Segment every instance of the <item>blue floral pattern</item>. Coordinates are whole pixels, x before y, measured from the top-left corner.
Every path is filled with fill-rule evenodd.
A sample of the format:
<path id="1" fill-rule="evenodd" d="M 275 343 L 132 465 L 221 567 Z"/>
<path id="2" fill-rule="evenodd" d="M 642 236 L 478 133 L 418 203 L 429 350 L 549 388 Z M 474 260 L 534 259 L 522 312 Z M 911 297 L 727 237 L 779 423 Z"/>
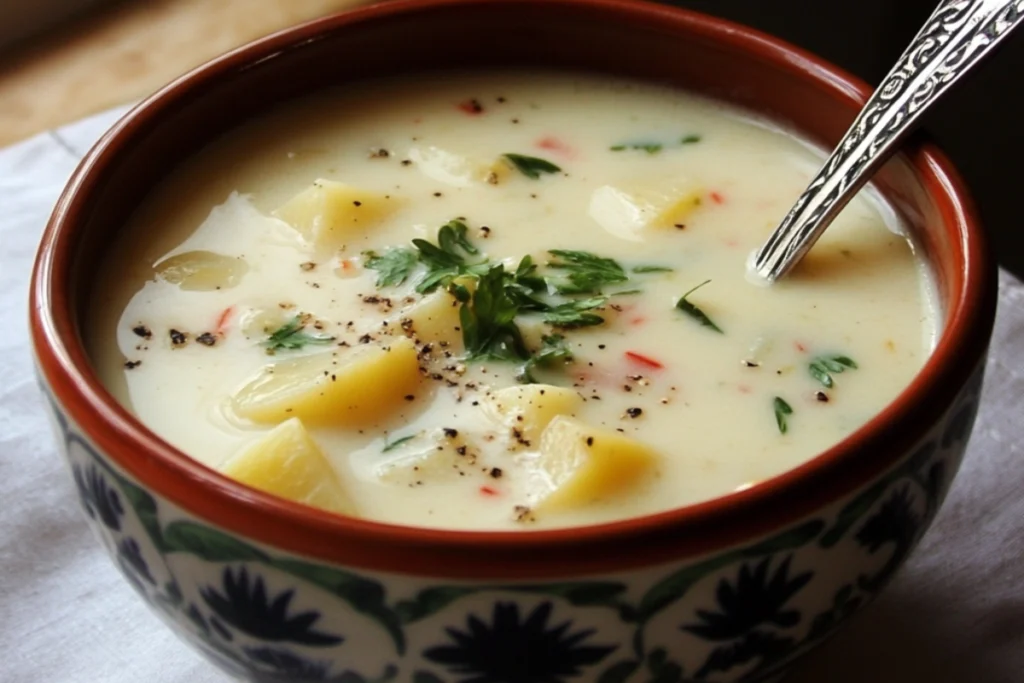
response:
<path id="1" fill-rule="evenodd" d="M 235 572 L 229 567 L 224 568 L 222 574 L 222 592 L 209 586 L 198 591 L 202 598 L 221 620 L 253 637 L 270 642 L 284 641 L 315 646 L 339 645 L 344 639 L 340 636 L 317 631 L 312 627 L 320 618 L 320 612 L 309 611 L 289 616 L 289 605 L 294 595 L 294 590 L 288 590 L 272 598 L 268 597 L 263 578 L 258 576 L 251 580 L 247 569 L 243 566 Z"/>
<path id="2" fill-rule="evenodd" d="M 572 630 L 572 621 L 568 620 L 556 625 L 548 625 L 554 604 L 546 600 L 521 619 L 519 605 L 513 602 L 495 602 L 489 624 L 473 613 L 468 616 L 464 631 L 449 626 L 446 631 L 452 642 L 429 648 L 424 652 L 425 658 L 447 667 L 450 672 L 458 675 L 457 683 L 563 683 L 579 675 L 584 668 L 598 663 L 615 649 L 615 645 L 595 645 L 586 643 L 595 633 L 594 629 Z"/>
<path id="3" fill-rule="evenodd" d="M 262 547 L 207 524 L 151 493 L 96 451 L 49 397 L 82 507 L 132 586 L 210 659 L 233 674 L 268 683 L 328 682 L 336 683 L 682 683 L 697 681 L 762 681 L 772 679 L 868 602 L 897 570 L 932 520 L 959 464 L 976 412 L 981 383 L 980 370 L 941 422 L 902 462 L 840 503 L 767 538 L 651 572 L 643 580 L 621 575 L 552 583 L 440 583 L 413 577 L 365 575 L 347 568 L 321 564 Z M 822 556 L 836 551 L 856 560 L 827 572 L 814 571 Z"/>

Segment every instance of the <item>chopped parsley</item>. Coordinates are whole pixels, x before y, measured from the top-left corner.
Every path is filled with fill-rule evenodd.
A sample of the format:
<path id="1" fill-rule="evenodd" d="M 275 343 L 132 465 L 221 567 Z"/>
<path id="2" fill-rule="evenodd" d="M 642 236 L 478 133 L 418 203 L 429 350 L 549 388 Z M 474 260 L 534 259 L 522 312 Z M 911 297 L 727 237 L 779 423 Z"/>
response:
<path id="1" fill-rule="evenodd" d="M 622 144 L 611 146 L 609 149 L 616 152 L 630 150 L 634 150 L 643 151 L 651 155 L 656 154 L 663 149 L 663 144 L 652 142 L 637 142 L 639 143 Z"/>
<path id="2" fill-rule="evenodd" d="M 608 297 L 598 296 L 589 298 L 570 301 L 550 307 L 544 312 L 544 321 L 555 327 L 566 329 L 598 325 L 604 322 L 604 318 L 592 311 L 606 303 Z"/>
<path id="3" fill-rule="evenodd" d="M 698 143 L 702 139 L 700 135 L 690 134 L 685 136 L 680 140 L 680 144 L 684 145 Z"/>
<path id="4" fill-rule="evenodd" d="M 439 229 L 437 245 L 423 239 L 415 239 L 411 241 L 418 251 L 419 261 L 427 268 L 427 272 L 416 286 L 416 292 L 427 293 L 442 285 L 446 286 L 459 276 L 466 275 L 478 276 L 487 270 L 488 266 L 487 262 L 467 263 L 466 256 L 475 256 L 480 252 L 467 238 L 467 226 L 461 220 L 453 219 Z"/>
<path id="5" fill-rule="evenodd" d="M 564 364 L 573 361 L 572 353 L 566 344 L 562 335 L 543 335 L 541 348 L 531 355 L 521 367 L 517 379 L 525 383 L 537 383 L 533 375 L 533 370 L 539 367 L 547 367 L 559 362 Z"/>
<path id="6" fill-rule="evenodd" d="M 600 257 L 590 252 L 571 250 L 551 250 L 547 252 L 556 258 L 547 264 L 549 268 L 564 271 L 566 277 L 547 280 L 559 294 L 600 294 L 603 286 L 628 281 L 628 276 L 622 266 L 612 259 Z"/>
<path id="7" fill-rule="evenodd" d="M 688 301 L 688 297 L 694 292 L 710 282 L 709 279 L 692 288 L 683 295 L 676 304 L 676 308 L 682 311 L 702 325 L 720 333 L 724 334 L 723 330 L 708 317 L 700 308 Z"/>
<path id="8" fill-rule="evenodd" d="M 834 384 L 832 375 L 842 373 L 847 369 L 858 369 L 857 364 L 850 358 L 846 356 L 838 355 L 836 356 L 821 356 L 814 359 L 808 366 L 809 374 L 826 388 L 832 388 Z"/>
<path id="9" fill-rule="evenodd" d="M 406 248 L 390 248 L 380 256 L 371 250 L 363 253 L 367 258 L 365 266 L 378 272 L 378 277 L 376 283 L 377 287 L 394 286 L 402 284 L 410 275 L 418 263 L 418 256 L 414 250 Z"/>
<path id="10" fill-rule="evenodd" d="M 632 272 L 637 274 L 654 273 L 674 272 L 674 269 L 670 267 L 657 265 L 639 265 L 632 268 Z"/>
<path id="11" fill-rule="evenodd" d="M 297 350 L 311 344 L 327 344 L 333 342 L 335 337 L 328 335 L 306 332 L 305 330 L 309 317 L 299 314 L 270 334 L 268 338 L 262 343 L 269 353 L 282 349 L 291 350 Z"/>
<path id="12" fill-rule="evenodd" d="M 386 453 L 415 438 L 415 435 L 406 435 L 408 436 L 401 437 L 393 441 L 389 442 L 385 440 L 385 444 L 381 452 Z"/>
<path id="13" fill-rule="evenodd" d="M 562 169 L 556 165 L 544 159 L 540 158 L 510 153 L 501 155 L 507 160 L 520 172 L 527 177 L 533 179 L 539 179 L 542 174 L 551 174 L 560 172 Z"/>
<path id="14" fill-rule="evenodd" d="M 776 396 L 773 400 L 773 406 L 777 427 L 781 434 L 786 434 L 788 430 L 788 424 L 787 417 L 793 414 L 793 410 L 789 403 L 780 397 Z"/>
<path id="15" fill-rule="evenodd" d="M 537 314 L 544 323 L 556 329 L 565 330 L 600 325 L 606 320 L 595 311 L 603 306 L 610 296 L 636 293 L 639 289 L 602 294 L 602 287 L 630 281 L 627 272 L 617 261 L 584 251 L 551 250 L 552 261 L 545 265 L 550 272 L 540 273 L 540 268 L 530 255 L 524 256 L 513 270 L 487 259 L 470 239 L 464 219 L 453 219 L 439 229 L 436 244 L 424 239 L 412 239 L 413 249 L 396 247 L 379 254 L 368 252 L 367 268 L 378 271 L 378 287 L 397 285 L 407 280 L 419 265 L 426 269 L 414 287 L 418 293 L 425 294 L 443 286 L 459 303 L 459 318 L 467 360 L 501 360 L 520 364 L 518 379 L 532 383 L 534 369 L 559 361 L 570 362 L 573 356 L 559 334 L 546 335 L 539 349 L 529 349 L 517 322 L 519 315 Z M 293 340 L 294 335 L 301 333 L 302 320 L 297 318 L 288 329 L 277 331 L 273 337 L 274 348 L 320 340 L 309 335 Z M 634 272 L 666 272 L 671 269 L 660 266 L 638 266 Z"/>
<path id="16" fill-rule="evenodd" d="M 464 342 L 469 359 L 488 359 L 514 361 L 527 361 L 531 356 L 515 320 L 520 308 L 514 297 L 510 295 L 506 287 L 507 279 L 504 267 L 498 264 L 490 266 L 478 279 L 476 288 L 472 295 L 464 288 L 457 288 L 453 293 L 461 301 L 460 316 Z"/>

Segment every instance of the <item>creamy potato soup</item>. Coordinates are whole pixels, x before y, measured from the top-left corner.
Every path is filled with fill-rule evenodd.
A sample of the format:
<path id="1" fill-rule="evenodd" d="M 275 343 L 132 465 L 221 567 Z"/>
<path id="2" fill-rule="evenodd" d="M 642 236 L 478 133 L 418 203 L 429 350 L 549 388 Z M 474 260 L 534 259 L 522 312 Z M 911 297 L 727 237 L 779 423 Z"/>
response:
<path id="1" fill-rule="evenodd" d="M 801 464 L 862 426 L 907 386 L 931 349 L 937 321 L 929 277 L 890 208 L 865 192 L 848 207 L 796 274 L 769 288 L 750 284 L 744 264 L 804 188 L 822 155 L 783 130 L 716 102 L 650 85 L 569 74 L 490 73 L 436 76 L 350 87 L 299 103 L 233 132 L 175 171 L 137 212 L 99 276 L 87 339 L 97 368 L 112 393 L 159 436 L 201 462 L 260 490 L 344 514 L 399 524 L 470 529 L 531 529 L 605 522 L 679 507 L 741 489 Z"/>

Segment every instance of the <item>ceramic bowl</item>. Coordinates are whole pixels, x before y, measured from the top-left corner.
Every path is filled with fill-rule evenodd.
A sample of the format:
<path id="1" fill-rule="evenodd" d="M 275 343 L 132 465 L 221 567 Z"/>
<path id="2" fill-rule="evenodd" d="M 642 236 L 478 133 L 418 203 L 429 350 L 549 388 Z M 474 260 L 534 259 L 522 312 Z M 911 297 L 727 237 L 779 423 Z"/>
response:
<path id="1" fill-rule="evenodd" d="M 452 67 L 552 67 L 588 70 L 675 84 L 727 100 L 793 127 L 825 146 L 836 143 L 869 93 L 866 85 L 803 51 L 741 26 L 672 8 L 612 0 L 429 0 L 373 6 L 278 33 L 202 66 L 143 102 L 107 133 L 82 163 L 60 199 L 43 239 L 32 282 L 31 326 L 40 382 L 52 408 L 60 446 L 93 529 L 130 584 L 176 632 L 229 672 L 260 681 L 464 683 L 664 683 L 772 680 L 876 595 L 898 569 L 932 521 L 960 461 L 976 410 L 995 303 L 995 268 L 963 184 L 943 154 L 922 140 L 911 144 L 877 177 L 877 186 L 909 223 L 935 272 L 945 320 L 935 352 L 914 382 L 877 417 L 842 443 L 804 465 L 756 486 L 709 502 L 629 521 L 568 530 L 485 533 L 407 528 L 333 516 L 245 488 L 192 461 L 138 423 L 104 391 L 83 349 L 79 330 L 96 263 L 135 207 L 169 170 L 224 131 L 285 100 L 356 79 Z"/>

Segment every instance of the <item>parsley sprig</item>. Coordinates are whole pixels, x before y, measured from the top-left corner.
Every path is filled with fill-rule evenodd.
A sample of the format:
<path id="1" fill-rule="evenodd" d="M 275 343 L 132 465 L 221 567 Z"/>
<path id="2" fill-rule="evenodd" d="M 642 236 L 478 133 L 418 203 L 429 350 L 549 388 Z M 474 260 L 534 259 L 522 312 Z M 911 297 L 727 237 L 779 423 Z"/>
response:
<path id="1" fill-rule="evenodd" d="M 540 179 L 542 174 L 552 174 L 560 172 L 562 169 L 558 166 L 547 160 L 540 158 L 511 153 L 507 153 L 502 156 L 508 161 L 521 173 L 527 177 L 535 180 Z"/>
<path id="2" fill-rule="evenodd" d="M 574 300 L 548 307 L 544 314 L 543 321 L 557 328 L 568 329 L 598 325 L 604 322 L 604 318 L 592 311 L 604 305 L 609 298 L 605 296 L 598 296 L 590 298 Z"/>
<path id="3" fill-rule="evenodd" d="M 335 337 L 328 335 L 306 332 L 305 330 L 310 316 L 299 314 L 271 333 L 262 344 L 269 354 L 281 349 L 290 350 L 297 350 L 311 344 L 327 344 L 333 342 Z"/>
<path id="4" fill-rule="evenodd" d="M 716 332 L 724 334 L 723 330 L 711 320 L 709 316 L 700 308 L 688 300 L 689 296 L 702 287 L 708 284 L 711 280 L 706 280 L 687 291 L 679 300 L 676 305 L 677 308 L 695 320 L 703 326 L 711 329 Z"/>
<path id="5" fill-rule="evenodd" d="M 411 241 L 418 251 L 419 261 L 427 268 L 427 272 L 415 287 L 418 293 L 428 293 L 440 286 L 446 286 L 462 275 L 479 276 L 488 270 L 489 264 L 485 261 L 470 263 L 466 257 L 479 255 L 479 251 L 469 240 L 467 236 L 468 227 L 460 219 L 453 219 L 439 229 L 437 246 L 426 240 L 417 238 Z"/>
<path id="6" fill-rule="evenodd" d="M 547 252 L 556 258 L 547 264 L 549 268 L 564 271 L 564 278 L 552 278 L 547 281 L 560 294 L 600 294 L 602 287 L 627 281 L 628 276 L 624 269 L 613 259 L 601 257 L 589 252 L 574 250 L 551 250 Z"/>
<path id="7" fill-rule="evenodd" d="M 842 373 L 847 369 L 858 369 L 857 365 L 851 358 L 841 355 L 834 356 L 821 356 L 816 358 L 809 364 L 808 369 L 811 376 L 826 388 L 832 388 L 834 384 L 833 374 L 838 374 Z"/>
<path id="8" fill-rule="evenodd" d="M 501 264 L 493 265 L 478 279 L 475 291 L 470 295 L 465 287 L 453 287 L 453 293 L 461 303 L 460 319 L 465 347 L 470 360 L 484 359 L 522 361 L 529 359 L 530 353 L 515 320 L 521 308 L 506 287 L 506 272 Z"/>
<path id="9" fill-rule="evenodd" d="M 520 368 L 517 378 L 522 383 L 536 383 L 537 381 L 533 374 L 535 369 L 541 367 L 550 367 L 559 363 L 566 364 L 573 360 L 573 354 L 566 344 L 563 336 L 555 334 L 542 336 L 542 346 L 527 359 Z"/>
<path id="10" fill-rule="evenodd" d="M 776 395 L 773 400 L 773 406 L 777 427 L 781 434 L 786 434 L 788 430 L 788 416 L 793 415 L 793 409 L 788 402 Z"/>
<path id="11" fill-rule="evenodd" d="M 378 275 L 376 283 L 377 287 L 394 286 L 400 285 L 406 281 L 419 262 L 419 259 L 415 250 L 399 247 L 389 249 L 380 256 L 372 251 L 363 252 L 367 259 L 365 264 L 367 268 L 377 271 Z"/>
<path id="12" fill-rule="evenodd" d="M 631 277 L 616 260 L 579 250 L 551 250 L 545 274 L 530 255 L 524 256 L 514 269 L 489 261 L 469 238 L 467 225 L 461 219 L 453 219 L 439 229 L 436 243 L 423 239 L 412 239 L 412 248 L 394 247 L 380 254 L 367 252 L 366 267 L 378 272 L 378 287 L 400 285 L 410 278 L 418 266 L 424 271 L 414 286 L 422 295 L 443 287 L 460 302 L 459 314 L 467 360 L 502 360 L 520 364 L 519 381 L 533 382 L 536 369 L 572 361 L 572 355 L 561 334 L 544 335 L 540 348 L 530 349 L 519 326 L 520 316 L 533 314 L 558 331 L 601 325 L 605 320 L 600 311 L 610 297 L 633 293 L 640 290 L 605 291 L 606 286 L 627 283 Z M 672 269 L 657 265 L 639 265 L 632 270 L 636 274 L 668 272 Z"/>

